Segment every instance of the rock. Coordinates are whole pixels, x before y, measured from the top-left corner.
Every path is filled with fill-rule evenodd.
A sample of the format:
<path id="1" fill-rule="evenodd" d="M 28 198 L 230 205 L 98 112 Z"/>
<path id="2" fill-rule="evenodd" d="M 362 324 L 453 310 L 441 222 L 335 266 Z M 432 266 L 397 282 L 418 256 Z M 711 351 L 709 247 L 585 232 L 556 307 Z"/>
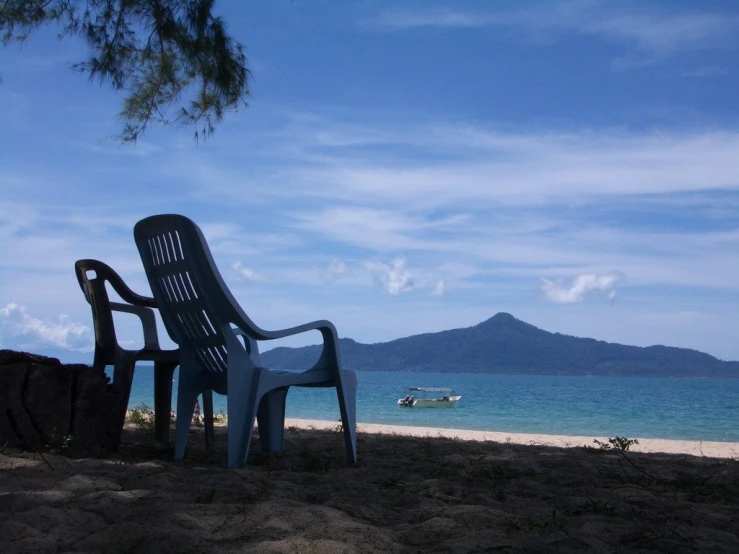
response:
<path id="1" fill-rule="evenodd" d="M 26 449 L 53 448 L 87 454 L 95 454 L 114 449 L 116 444 L 114 409 L 116 393 L 104 372 L 83 364 L 62 364 L 58 359 L 9 350 L 0 350 L 0 446 L 4 443 Z"/>

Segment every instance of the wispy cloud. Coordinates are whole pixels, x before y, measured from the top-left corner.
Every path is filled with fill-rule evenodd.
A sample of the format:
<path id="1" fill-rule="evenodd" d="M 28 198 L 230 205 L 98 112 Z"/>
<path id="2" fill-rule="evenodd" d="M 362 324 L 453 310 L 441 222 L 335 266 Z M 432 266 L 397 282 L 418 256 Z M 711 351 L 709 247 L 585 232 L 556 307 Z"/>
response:
<path id="1" fill-rule="evenodd" d="M 423 219 L 407 215 L 401 210 L 396 211 L 346 205 L 334 205 L 318 211 L 294 212 L 295 226 L 303 230 L 335 237 L 375 251 L 398 250 L 411 245 L 412 239 L 407 235 L 424 224 Z"/>
<path id="2" fill-rule="evenodd" d="M 445 280 L 441 279 L 432 285 L 429 295 L 436 297 L 440 297 L 444 295 L 446 291 L 446 287 Z"/>
<path id="3" fill-rule="evenodd" d="M 39 319 L 30 315 L 28 309 L 24 306 L 12 303 L 0 309 L 0 327 L 2 331 L 2 339 L 4 348 L 37 348 L 45 346 L 49 346 L 68 349 L 81 352 L 88 352 L 92 350 L 94 345 L 94 338 L 91 329 L 84 325 L 74 321 L 66 315 L 59 315 L 56 321 Z"/>
<path id="4" fill-rule="evenodd" d="M 681 75 L 685 77 L 704 78 L 725 76 L 730 74 L 729 70 L 725 68 L 713 65 L 707 65 L 709 66 L 704 66 L 688 71 L 684 71 Z"/>
<path id="5" fill-rule="evenodd" d="M 350 248 L 353 260 L 402 251 L 413 256 L 413 287 L 421 288 L 421 275 L 432 275 L 439 259 L 484 268 L 485 275 L 528 276 L 598 273 L 602 268 L 617 267 L 628 273 L 632 285 L 728 286 L 728 277 L 739 265 L 726 255 L 739 239 L 732 230 L 739 187 L 739 131 L 700 129 L 630 131 L 625 129 L 513 130 L 469 124 L 368 121 L 344 114 L 340 121 L 327 116 L 292 119 L 278 142 L 289 145 L 289 164 L 281 164 L 278 172 L 267 171 L 260 194 L 264 213 L 275 214 L 264 228 L 292 228 L 301 242 L 283 242 L 281 253 L 292 256 L 299 250 L 320 246 L 328 257 Z M 474 286 L 469 276 L 445 275 L 445 290 Z M 223 206 L 237 206 L 244 192 L 240 185 L 220 197 Z M 257 160 L 245 159 L 254 178 L 261 180 L 262 172 Z M 694 261 L 698 257 L 721 271 L 697 271 Z M 331 135 L 335 143 L 354 147 L 326 146 L 322 134 Z M 709 223 L 707 228 L 695 228 L 688 224 L 693 219 Z M 254 232 L 245 227 L 236 234 L 248 240 Z M 716 210 L 722 210 L 722 223 L 710 223 Z M 261 241 L 253 243 L 254 252 L 266 248 Z M 351 281 L 355 285 L 363 272 L 358 272 Z M 206 191 L 211 183 L 198 183 Z M 423 282 L 437 282 L 441 276 Z"/>
<path id="6" fill-rule="evenodd" d="M 391 29 L 406 29 L 430 27 L 451 28 L 470 28 L 487 26 L 503 22 L 498 18 L 484 14 L 458 11 L 449 9 L 426 9 L 413 11 L 393 9 L 386 11 L 378 16 L 375 21 L 368 25 Z"/>
<path id="7" fill-rule="evenodd" d="M 352 272 L 344 261 L 337 259 L 333 259 L 328 269 L 328 275 L 331 280 L 336 280 L 341 278 L 352 274 Z"/>
<path id="8" fill-rule="evenodd" d="M 739 187 L 739 161 L 739 133 L 731 130 L 660 130 L 631 132 L 613 129 L 557 131 L 509 131 L 463 124 L 443 124 L 427 125 L 410 123 L 402 129 L 385 124 L 386 136 L 381 153 L 336 149 L 315 157 L 323 148 L 312 136 L 297 131 L 293 139 L 300 147 L 301 157 L 291 158 L 294 165 L 264 179 L 271 183 L 262 196 L 301 198 L 310 204 L 310 199 L 329 199 L 346 203 L 361 197 L 363 203 L 354 207 L 353 212 L 326 207 L 319 220 L 310 217 L 303 227 L 328 227 L 328 221 L 342 223 L 349 221 L 356 215 L 378 220 L 378 232 L 397 230 L 399 224 L 390 206 L 403 205 L 414 209 L 457 208 L 464 213 L 464 208 L 494 201 L 515 204 L 543 203 L 556 199 L 590 196 L 662 193 Z M 239 185 L 220 197 L 223 202 L 238 202 L 243 188 Z M 332 129 L 332 122 L 324 122 L 324 128 Z M 373 129 L 373 122 L 364 126 Z"/>
<path id="9" fill-rule="evenodd" d="M 366 26 L 377 29 L 398 30 L 429 28 L 462 29 L 490 27 L 507 28 L 518 31 L 521 38 L 534 42 L 548 42 L 556 40 L 568 33 L 593 36 L 631 48 L 635 52 L 615 61 L 614 68 L 622 69 L 659 61 L 677 52 L 719 48 L 733 48 L 731 38 L 739 29 L 739 14 L 696 12 L 685 9 L 661 9 L 653 5 L 586 1 L 566 1 L 562 2 L 537 3 L 534 7 L 495 8 L 474 11 L 423 6 L 417 9 L 388 9 Z"/>
<path id="10" fill-rule="evenodd" d="M 591 274 L 585 274 L 577 276 L 569 287 L 563 285 L 560 281 L 556 282 L 548 279 L 542 279 L 541 289 L 548 301 L 559 304 L 568 304 L 580 302 L 591 292 L 602 292 L 605 297 L 609 300 L 614 300 L 616 296 L 616 287 L 623 279 L 623 275 L 619 272 L 613 272 L 601 275 Z"/>

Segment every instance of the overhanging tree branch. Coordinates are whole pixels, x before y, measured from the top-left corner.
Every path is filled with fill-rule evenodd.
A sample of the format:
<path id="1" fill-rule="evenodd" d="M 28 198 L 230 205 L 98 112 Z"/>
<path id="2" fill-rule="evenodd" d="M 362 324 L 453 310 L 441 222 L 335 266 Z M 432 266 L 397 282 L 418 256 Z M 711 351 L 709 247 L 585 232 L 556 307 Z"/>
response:
<path id="1" fill-rule="evenodd" d="M 135 142 L 152 122 L 168 125 L 171 119 L 166 115 L 175 109 L 175 118 L 181 125 L 194 125 L 196 138 L 205 138 L 213 132 L 226 113 L 247 106 L 249 72 L 242 46 L 227 33 L 224 22 L 213 14 L 215 0 L 4 0 L 0 5 L 0 36 L 5 46 L 26 40 L 30 34 L 44 24 L 53 23 L 61 27 L 60 37 L 72 35 L 84 39 L 90 50 L 89 58 L 73 65 L 74 69 L 126 93 L 119 116 L 124 127 L 118 138 L 124 142 Z"/>

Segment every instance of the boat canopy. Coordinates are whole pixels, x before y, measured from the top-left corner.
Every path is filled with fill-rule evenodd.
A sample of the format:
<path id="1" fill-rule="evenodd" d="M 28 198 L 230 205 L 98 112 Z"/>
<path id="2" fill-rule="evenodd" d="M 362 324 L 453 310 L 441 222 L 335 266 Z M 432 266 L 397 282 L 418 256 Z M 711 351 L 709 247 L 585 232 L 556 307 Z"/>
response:
<path id="1" fill-rule="evenodd" d="M 453 392 L 453 389 L 449 388 L 443 388 L 423 387 L 412 387 L 408 390 L 412 391 L 423 392 Z"/>

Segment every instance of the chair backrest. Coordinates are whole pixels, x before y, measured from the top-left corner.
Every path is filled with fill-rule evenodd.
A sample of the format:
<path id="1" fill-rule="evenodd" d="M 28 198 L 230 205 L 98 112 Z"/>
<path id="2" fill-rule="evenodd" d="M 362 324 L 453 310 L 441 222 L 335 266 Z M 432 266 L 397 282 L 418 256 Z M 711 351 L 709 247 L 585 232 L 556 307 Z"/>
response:
<path id="1" fill-rule="evenodd" d="M 115 271 L 106 264 L 100 261 L 91 259 L 83 259 L 75 262 L 75 271 L 78 281 L 87 301 L 91 305 L 94 328 L 95 342 L 96 343 L 94 365 L 105 365 L 113 363 L 117 354 L 118 345 L 110 302 L 105 283 L 113 279 L 122 280 Z"/>
<path id="2" fill-rule="evenodd" d="M 183 352 L 188 351 L 194 354 L 204 369 L 225 377 L 227 370 L 227 352 L 223 332 L 236 322 L 251 325 L 250 321 L 241 310 L 225 284 L 215 264 L 202 232 L 194 222 L 182 215 L 167 214 L 148 217 L 138 222 L 134 228 L 134 236 L 152 292 L 169 335 L 180 347 Z"/>

